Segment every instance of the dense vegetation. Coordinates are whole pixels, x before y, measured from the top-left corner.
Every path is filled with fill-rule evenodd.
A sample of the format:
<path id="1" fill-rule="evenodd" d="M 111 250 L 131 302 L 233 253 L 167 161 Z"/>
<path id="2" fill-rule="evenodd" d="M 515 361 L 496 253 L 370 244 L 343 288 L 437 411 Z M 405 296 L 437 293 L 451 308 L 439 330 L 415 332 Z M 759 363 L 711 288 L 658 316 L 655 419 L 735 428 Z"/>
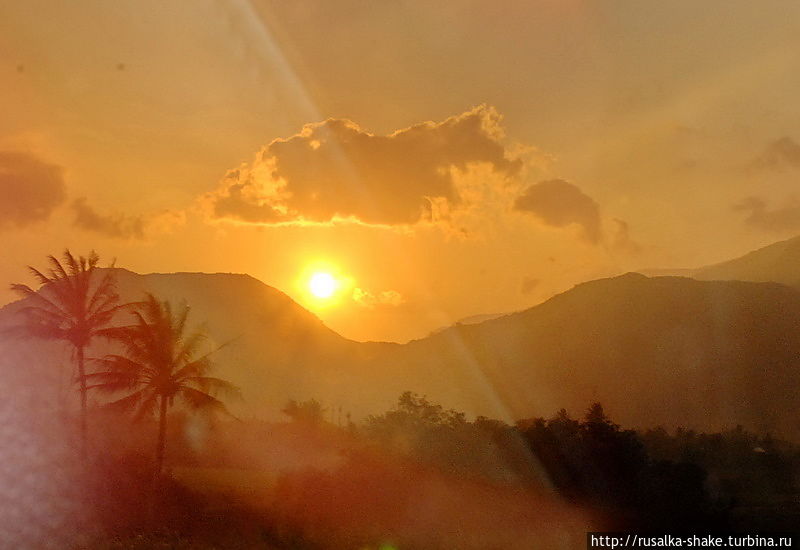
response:
<path id="1" fill-rule="evenodd" d="M 399 548 L 482 548 L 492 540 L 502 542 L 503 533 L 512 533 L 521 521 L 542 534 L 593 528 L 708 532 L 717 529 L 785 531 L 795 528 L 800 517 L 797 501 L 800 452 L 796 446 L 739 429 L 708 435 L 681 429 L 670 433 L 662 429 L 635 431 L 621 428 L 595 403 L 577 420 L 562 409 L 551 418 L 526 419 L 513 426 L 487 418 L 470 419 L 408 392 L 392 410 L 358 424 L 337 425 L 324 420 L 325 410 L 318 402 L 296 403 L 286 409 L 305 412 L 283 423 L 225 421 L 215 425 L 203 449 L 194 449 L 174 431 L 173 474 L 150 493 L 145 458 L 110 461 L 101 469 L 106 477 L 96 482 L 104 542 L 114 548 L 145 548 L 162 540 L 164 545 L 283 548 L 377 548 L 386 541 Z M 269 472 L 271 462 L 262 456 L 277 453 L 300 457 L 297 466 Z M 432 526 L 409 525 L 409 517 L 416 513 L 432 514 Z M 140 506 L 155 495 L 156 515 L 148 516 Z M 139 510 L 139 515 L 108 512 L 121 509 Z M 191 477 L 192 472 L 205 472 L 206 477 Z M 481 541 L 470 528 L 487 536 Z M 545 497 L 549 485 L 556 495 Z M 257 477 L 258 469 L 271 475 Z M 464 518 L 475 524 L 464 528 Z"/>

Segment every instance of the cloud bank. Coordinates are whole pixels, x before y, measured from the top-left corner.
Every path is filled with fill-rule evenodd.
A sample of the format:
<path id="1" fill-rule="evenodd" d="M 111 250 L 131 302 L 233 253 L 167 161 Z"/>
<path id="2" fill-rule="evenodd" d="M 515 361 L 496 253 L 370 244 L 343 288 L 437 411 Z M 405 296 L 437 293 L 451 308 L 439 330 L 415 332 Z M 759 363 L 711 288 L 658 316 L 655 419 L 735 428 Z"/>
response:
<path id="1" fill-rule="evenodd" d="M 453 168 L 464 171 L 474 163 L 489 164 L 496 173 L 511 177 L 520 170 L 522 162 L 508 154 L 501 140 L 503 136 L 499 115 L 492 107 L 480 106 L 438 123 L 426 122 L 386 135 L 374 135 L 349 120 L 329 119 L 320 123 L 306 125 L 300 133 L 287 139 L 276 139 L 259 153 L 253 163 L 229 172 L 216 192 L 206 198 L 213 218 L 252 223 L 271 224 L 294 222 L 328 223 L 338 219 L 378 225 L 410 225 L 434 217 L 435 205 L 443 201 L 451 208 L 463 203 L 453 180 Z"/>
<path id="2" fill-rule="evenodd" d="M 531 185 L 527 181 L 547 175 L 553 160 L 530 145 L 507 142 L 498 112 L 493 107 L 482 105 L 439 122 L 425 122 L 384 135 L 374 135 L 350 120 L 332 119 L 305 125 L 299 133 L 286 139 L 276 139 L 264 147 L 252 161 L 228 172 L 216 190 L 201 197 L 201 205 L 210 220 L 264 226 L 354 223 L 365 225 L 408 229 L 421 224 L 435 224 L 449 235 L 464 239 L 483 232 L 500 217 L 519 212 L 553 228 L 578 227 L 581 240 L 593 245 L 607 244 L 618 251 L 637 252 L 637 245 L 628 237 L 629 227 L 620 219 L 605 244 L 600 205 L 577 186 L 562 179 L 547 179 Z"/>

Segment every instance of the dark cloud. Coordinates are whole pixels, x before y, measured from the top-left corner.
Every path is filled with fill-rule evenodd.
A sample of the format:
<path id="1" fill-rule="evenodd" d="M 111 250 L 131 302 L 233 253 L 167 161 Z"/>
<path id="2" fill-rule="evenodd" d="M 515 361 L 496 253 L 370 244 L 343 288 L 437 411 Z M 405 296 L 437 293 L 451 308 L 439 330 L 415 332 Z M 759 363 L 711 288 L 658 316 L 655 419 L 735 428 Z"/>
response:
<path id="1" fill-rule="evenodd" d="M 184 213 L 179 211 L 166 211 L 153 215 L 146 215 L 132 216 L 117 214 L 104 214 L 100 213 L 87 203 L 86 198 L 79 198 L 72 202 L 72 207 L 75 214 L 74 225 L 82 229 L 100 234 L 110 238 L 134 240 L 143 239 L 154 233 L 167 232 L 184 223 L 185 219 Z"/>
<path id="2" fill-rule="evenodd" d="M 269 224 L 300 221 L 322 222 L 350 218 L 369 224 L 409 225 L 432 216 L 432 211 L 445 200 L 448 208 L 458 207 L 463 200 L 454 185 L 452 169 L 466 170 L 472 163 L 488 163 L 497 174 L 514 175 L 521 167 L 522 161 L 512 159 L 501 142 L 500 117 L 492 107 L 480 106 L 472 110 L 438 123 L 426 122 L 386 135 L 374 135 L 347 120 L 335 119 L 308 125 L 298 134 L 290 138 L 276 140 L 263 149 L 252 164 L 230 172 L 219 190 L 208 197 L 213 217 L 245 222 Z"/>
<path id="3" fill-rule="evenodd" d="M 576 186 L 564 180 L 555 179 L 540 182 L 529 186 L 515 201 L 514 206 L 515 210 L 531 214 L 544 223 L 553 227 L 564 227 L 574 224 L 581 228 L 582 236 L 590 243 L 597 244 L 601 241 L 602 233 L 599 207 L 595 200 L 584 193 Z"/>
<path id="4" fill-rule="evenodd" d="M 752 164 L 752 168 L 759 169 L 767 169 L 800 168 L 800 145 L 790 137 L 784 136 L 768 144 L 762 153 L 756 158 Z"/>
<path id="5" fill-rule="evenodd" d="M 764 200 L 759 197 L 752 196 L 742 200 L 733 206 L 734 210 L 746 213 L 745 223 L 759 229 L 772 232 L 800 231 L 800 202 L 795 198 L 789 199 L 784 205 L 770 209 Z"/>
<path id="6" fill-rule="evenodd" d="M 0 229 L 16 226 L 23 227 L 48 218 L 54 209 L 66 200 L 66 188 L 61 168 L 44 162 L 29 153 L 0 151 Z"/>

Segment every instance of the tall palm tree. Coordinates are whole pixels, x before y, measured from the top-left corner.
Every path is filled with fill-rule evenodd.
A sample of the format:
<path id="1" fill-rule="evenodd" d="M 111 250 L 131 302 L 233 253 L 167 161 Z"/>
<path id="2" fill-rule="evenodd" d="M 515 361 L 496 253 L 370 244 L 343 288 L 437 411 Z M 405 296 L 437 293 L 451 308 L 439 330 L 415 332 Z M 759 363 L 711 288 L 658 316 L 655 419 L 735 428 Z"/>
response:
<path id="1" fill-rule="evenodd" d="M 160 474 L 163 468 L 166 443 L 166 425 L 168 408 L 172 406 L 176 397 L 190 408 L 216 411 L 228 413 L 224 403 L 214 395 L 219 392 L 238 396 L 238 389 L 228 382 L 207 375 L 213 366 L 210 357 L 218 348 L 202 355 L 198 353 L 206 338 L 201 331 L 187 333 L 187 321 L 190 308 L 184 304 L 176 313 L 168 301 L 161 301 L 148 293 L 138 309 L 133 312 L 136 321 L 130 326 L 111 329 L 112 337 L 121 342 L 125 353 L 121 355 L 110 355 L 96 361 L 102 366 L 101 370 L 87 376 L 91 383 L 88 387 L 111 393 L 128 392 L 125 397 L 109 403 L 107 407 L 135 412 L 138 418 L 158 413 L 158 431 L 156 451 L 156 475 Z"/>
<path id="2" fill-rule="evenodd" d="M 95 338 L 102 335 L 117 312 L 126 305 L 119 304 L 114 271 L 110 269 L 94 275 L 98 270 L 99 256 L 92 250 L 87 257 L 74 257 L 67 248 L 61 262 L 53 255 L 48 256 L 50 268 L 42 271 L 29 265 L 28 269 L 41 286 L 38 291 L 25 284 L 14 284 L 10 288 L 28 300 L 28 305 L 18 311 L 26 321 L 18 328 L 25 335 L 66 342 L 72 347 L 73 358 L 77 365 L 77 380 L 79 384 L 81 409 L 80 422 L 81 454 L 86 459 L 87 451 L 87 394 L 85 364 L 85 352 Z"/>

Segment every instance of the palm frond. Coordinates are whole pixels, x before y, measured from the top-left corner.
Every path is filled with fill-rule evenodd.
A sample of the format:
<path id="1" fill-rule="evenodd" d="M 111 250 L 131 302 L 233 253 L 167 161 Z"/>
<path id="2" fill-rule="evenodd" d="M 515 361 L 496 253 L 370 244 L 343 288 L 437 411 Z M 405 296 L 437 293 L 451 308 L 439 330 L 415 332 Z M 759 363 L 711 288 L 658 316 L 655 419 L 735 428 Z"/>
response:
<path id="1" fill-rule="evenodd" d="M 59 281 L 66 281 L 68 285 L 70 280 L 70 275 L 65 268 L 57 258 L 53 255 L 49 255 L 48 260 L 51 266 L 50 273 L 48 278 L 51 283 L 55 283 Z"/>
<path id="2" fill-rule="evenodd" d="M 19 283 L 15 283 L 10 286 L 11 290 L 19 295 L 23 298 L 36 294 L 36 291 L 32 289 L 29 285 Z"/>
<path id="3" fill-rule="evenodd" d="M 46 297 L 41 291 L 37 292 L 26 285 L 20 285 L 16 284 L 12 285 L 12 289 L 22 296 L 23 298 L 27 298 L 41 303 L 42 307 L 45 307 L 66 317 L 71 315 L 55 302 Z"/>
<path id="4" fill-rule="evenodd" d="M 84 376 L 87 386 L 87 390 L 91 390 L 95 389 L 103 393 L 115 393 L 135 389 L 140 382 L 140 378 L 134 373 L 115 371 L 102 372 L 92 373 Z"/>
<path id="5" fill-rule="evenodd" d="M 39 270 L 31 266 L 28 266 L 27 269 L 40 284 L 41 286 L 45 286 L 53 283 L 57 281 L 57 278 L 52 278 Z"/>
<path id="6" fill-rule="evenodd" d="M 107 403 L 103 405 L 103 408 L 111 410 L 115 410 L 123 412 L 129 412 L 135 409 L 136 407 L 143 398 L 145 394 L 145 392 L 143 388 L 124 397 Z"/>
<path id="7" fill-rule="evenodd" d="M 240 388 L 229 382 L 220 378 L 203 376 L 196 376 L 185 379 L 185 383 L 193 385 L 201 391 L 215 395 L 221 395 L 227 398 L 238 399 L 243 399 Z"/>
<path id="8" fill-rule="evenodd" d="M 184 403 L 192 410 L 199 410 L 211 412 L 217 412 L 226 414 L 230 414 L 222 401 L 209 394 L 193 388 L 182 386 L 178 392 Z"/>
<path id="9" fill-rule="evenodd" d="M 187 320 L 190 312 L 190 308 L 187 304 L 183 303 L 180 311 L 177 317 L 174 321 L 172 325 L 176 334 L 182 337 L 186 329 Z M 169 310 L 171 314 L 171 309 Z"/>
<path id="10" fill-rule="evenodd" d="M 148 397 L 146 388 L 143 388 L 132 393 L 120 399 L 107 403 L 102 407 L 106 409 L 119 412 L 132 412 L 142 408 L 140 407 L 146 402 Z"/>
<path id="11" fill-rule="evenodd" d="M 63 261 L 68 267 L 71 275 L 76 275 L 81 272 L 79 261 L 68 249 L 65 249 L 63 253 Z M 68 277 L 62 264 L 51 255 L 51 260 L 55 267 L 56 267 L 63 273 L 65 277 Z"/>
<path id="12" fill-rule="evenodd" d="M 88 305 L 88 309 L 92 310 L 96 302 L 101 298 L 111 296 L 117 296 L 117 281 L 115 271 L 108 269 L 102 276 L 99 282 L 94 289 L 92 298 Z"/>
<path id="13" fill-rule="evenodd" d="M 202 376 L 212 368 L 213 364 L 210 357 L 221 348 L 217 348 L 210 351 L 204 355 L 185 364 L 176 372 L 175 377 L 179 379 L 184 379 L 188 377 Z"/>
<path id="14" fill-rule="evenodd" d="M 196 354 L 199 348 L 208 338 L 203 332 L 194 332 L 182 340 L 176 352 L 174 359 L 178 364 L 189 362 Z M 177 330 L 176 333 L 180 334 Z"/>
<path id="15" fill-rule="evenodd" d="M 105 372 L 128 373 L 135 376 L 140 376 L 148 367 L 124 355 L 110 354 L 102 358 L 95 358 L 91 359 L 91 363 L 102 369 L 96 372 Z"/>
<path id="16" fill-rule="evenodd" d="M 70 325 L 70 319 L 61 313 L 53 311 L 49 309 L 36 306 L 26 306 L 18 310 L 17 314 L 25 318 L 26 322 L 33 323 L 51 324 L 55 326 L 62 327 Z"/>
<path id="17" fill-rule="evenodd" d="M 97 265 L 99 262 L 99 256 L 95 250 L 91 250 L 88 256 L 88 264 L 89 268 L 94 269 Z"/>
<path id="18" fill-rule="evenodd" d="M 92 295 L 86 307 L 86 310 L 89 315 L 93 315 L 100 314 L 112 308 L 119 303 L 119 295 L 113 291 L 108 291 L 104 293 L 101 293 L 96 290 Z"/>

